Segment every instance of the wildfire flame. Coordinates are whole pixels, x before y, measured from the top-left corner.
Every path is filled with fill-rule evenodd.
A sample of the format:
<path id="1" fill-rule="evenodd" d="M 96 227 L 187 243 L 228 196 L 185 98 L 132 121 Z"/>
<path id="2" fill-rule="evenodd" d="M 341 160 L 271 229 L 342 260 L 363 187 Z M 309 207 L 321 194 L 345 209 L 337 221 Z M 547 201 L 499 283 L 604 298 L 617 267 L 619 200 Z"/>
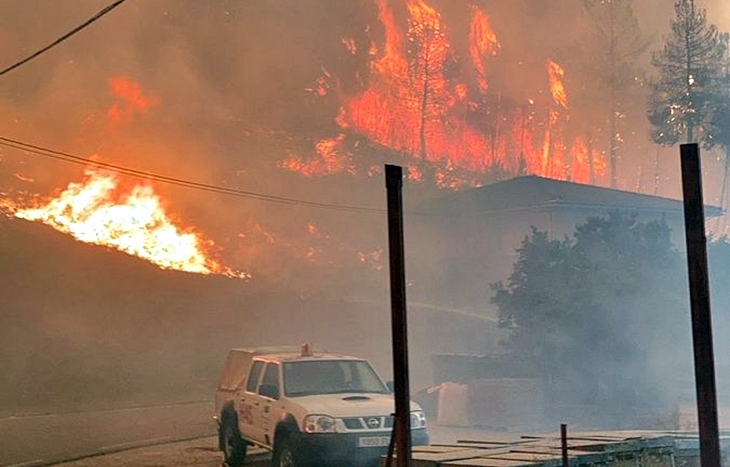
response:
<path id="1" fill-rule="evenodd" d="M 136 185 L 127 193 L 120 192 L 118 180 L 113 173 L 87 169 L 83 182 L 69 184 L 63 192 L 45 204 L 35 207 L 26 208 L 14 206 L 15 217 L 44 223 L 83 242 L 111 247 L 146 260 L 162 268 L 202 274 L 222 274 L 230 277 L 249 278 L 249 274 L 231 270 L 211 258 L 207 252 L 213 249 L 214 244 L 195 232 L 182 230 L 173 223 L 165 212 L 160 199 L 150 185 Z"/>
<path id="2" fill-rule="evenodd" d="M 547 66 L 549 79 L 549 83 L 552 96 L 555 103 L 564 108 L 567 108 L 568 101 L 567 100 L 567 93 L 563 83 L 564 69 L 554 61 L 550 60 Z"/>
<path id="3" fill-rule="evenodd" d="M 470 38 L 470 52 L 475 67 L 478 74 L 477 78 L 479 87 L 482 92 L 487 92 L 489 87 L 486 74 L 485 59 L 492 56 L 496 56 L 499 51 L 499 43 L 496 35 L 492 29 L 490 20 L 486 14 L 476 7 L 472 6 L 473 15 L 470 27 L 469 40 Z"/>
<path id="4" fill-rule="evenodd" d="M 15 217 L 44 223 L 83 242 L 111 247 L 146 260 L 162 268 L 200 274 L 220 274 L 232 277 L 248 279 L 250 275 L 224 266 L 214 259 L 212 254 L 217 248 L 214 243 L 191 229 L 183 229 L 174 223 L 167 214 L 159 197 L 150 185 L 136 185 L 129 190 L 121 189 L 119 178 L 114 173 L 88 168 L 82 182 L 69 184 L 57 197 L 48 201 L 19 201 L 7 198 L 0 199 L 0 208 Z M 137 82 L 127 76 L 114 76 L 108 79 L 108 90 L 113 101 L 105 115 L 105 130 L 110 131 L 116 130 L 119 124 L 130 124 L 138 114 L 147 112 L 160 103 L 160 99 L 152 94 L 144 91 Z M 98 117 L 92 113 L 84 122 L 88 125 L 93 125 Z M 87 126 L 88 131 L 94 130 L 93 126 Z"/>
<path id="5" fill-rule="evenodd" d="M 439 186 L 456 189 L 466 185 L 480 185 L 479 178 L 468 174 L 485 174 L 495 170 L 516 174 L 530 173 L 553 178 L 589 182 L 596 176 L 605 174 L 605 162 L 601 153 L 592 147 L 586 137 L 569 135 L 568 94 L 564 81 L 565 71 L 557 62 L 548 59 L 545 75 L 545 86 L 552 100 L 538 104 L 530 95 L 506 101 L 500 91 L 491 88 L 488 77 L 488 61 L 499 55 L 501 46 L 487 13 L 477 6 L 472 6 L 468 34 L 468 63 L 460 62 L 460 55 L 452 50 L 451 35 L 459 32 L 450 30 L 438 10 L 424 0 L 405 0 L 406 28 L 400 27 L 388 0 L 376 0 L 378 15 L 384 34 L 382 41 L 371 40 L 368 82 L 356 93 L 345 92 L 335 76 L 325 73 L 315 87 L 319 96 L 337 94 L 341 107 L 335 121 L 343 132 L 335 137 L 320 141 L 313 152 L 316 161 L 311 163 L 295 158 L 283 167 L 308 175 L 353 171 L 352 166 L 344 163 L 347 135 L 365 137 L 370 143 L 388 148 L 416 159 L 414 171 L 423 174 L 428 169 L 434 170 L 433 178 Z M 457 74 L 452 70 L 466 70 L 465 65 L 471 65 L 475 83 L 470 85 L 469 74 Z M 355 47 L 350 39 L 342 39 L 347 51 Z"/>
<path id="6" fill-rule="evenodd" d="M 301 173 L 302 175 L 311 176 L 322 173 L 335 173 L 345 171 L 351 173 L 355 172 L 354 164 L 349 154 L 341 147 L 345 137 L 343 133 L 334 138 L 320 140 L 315 145 L 317 156 L 314 160 L 306 160 L 297 156 L 293 156 L 279 163 L 279 167 L 292 171 Z"/>
<path id="7" fill-rule="evenodd" d="M 138 83 L 125 76 L 116 76 L 109 79 L 108 84 L 110 93 L 117 101 L 111 106 L 107 112 L 107 117 L 109 121 L 114 123 L 131 120 L 136 112 L 145 112 L 159 103 L 159 99 L 154 96 L 149 96 L 144 93 Z"/>

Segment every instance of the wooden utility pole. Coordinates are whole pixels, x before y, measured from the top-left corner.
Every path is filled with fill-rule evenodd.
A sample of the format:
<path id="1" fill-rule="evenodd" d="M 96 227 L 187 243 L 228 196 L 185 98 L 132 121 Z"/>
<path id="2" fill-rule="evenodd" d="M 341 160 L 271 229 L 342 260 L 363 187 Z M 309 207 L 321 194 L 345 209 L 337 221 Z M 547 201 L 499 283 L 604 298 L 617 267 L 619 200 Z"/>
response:
<path id="1" fill-rule="evenodd" d="M 685 230 L 688 266 L 693 344 L 700 447 L 701 467 L 721 467 L 721 462 L 716 395 L 713 345 L 710 306 L 709 286 L 704 213 L 699 152 L 697 143 L 680 145 L 684 206 Z"/>
<path id="2" fill-rule="evenodd" d="M 393 363 L 395 394 L 395 408 L 394 431 L 397 467 L 408 467 L 411 462 L 410 405 L 408 363 L 408 352 L 404 249 L 402 199 L 402 167 L 385 164 L 385 171 L 387 194 L 389 238 L 390 273 Z"/>

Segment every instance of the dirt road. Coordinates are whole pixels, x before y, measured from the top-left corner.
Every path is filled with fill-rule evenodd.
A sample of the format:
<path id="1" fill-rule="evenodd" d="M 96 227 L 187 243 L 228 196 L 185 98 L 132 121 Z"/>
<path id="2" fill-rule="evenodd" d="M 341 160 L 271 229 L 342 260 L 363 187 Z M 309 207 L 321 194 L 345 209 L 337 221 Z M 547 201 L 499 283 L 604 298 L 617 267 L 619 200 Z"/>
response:
<path id="1" fill-rule="evenodd" d="M 33 466 L 46 465 L 90 454 L 115 452 L 126 449 L 214 435 L 216 431 L 215 423 L 211 417 L 213 402 L 195 402 L 190 403 L 57 413 L 25 414 L 8 414 L 0 418 L 0 466 Z"/>
<path id="2" fill-rule="evenodd" d="M 223 456 L 217 448 L 217 437 L 208 437 L 199 439 L 126 450 L 124 451 L 57 464 L 53 466 L 60 467 L 224 467 Z M 269 465 L 269 456 L 264 450 L 252 449 L 246 461 L 246 467 L 263 467 Z"/>
<path id="3" fill-rule="evenodd" d="M 116 453 L 82 459 L 74 461 L 54 464 L 54 467 L 224 467 L 222 452 L 217 450 L 217 440 L 216 436 L 211 436 L 192 440 L 124 450 Z M 431 429 L 431 442 L 438 444 L 455 444 L 460 439 L 479 439 L 487 433 L 483 430 L 434 426 Z M 246 462 L 246 467 L 268 467 L 270 463 L 270 456 L 268 452 L 259 448 L 250 448 Z M 490 433 L 491 438 L 497 437 L 505 441 L 519 439 L 519 435 L 514 433 L 504 433 L 498 434 Z M 29 464 L 22 467 L 31 467 Z"/>

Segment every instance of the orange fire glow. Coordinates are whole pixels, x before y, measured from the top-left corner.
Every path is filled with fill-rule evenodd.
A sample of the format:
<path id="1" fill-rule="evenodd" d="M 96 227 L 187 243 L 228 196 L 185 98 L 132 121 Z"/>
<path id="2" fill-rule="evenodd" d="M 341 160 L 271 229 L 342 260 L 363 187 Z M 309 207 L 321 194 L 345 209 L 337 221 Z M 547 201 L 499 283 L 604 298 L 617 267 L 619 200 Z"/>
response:
<path id="1" fill-rule="evenodd" d="M 112 173 L 87 169 L 83 183 L 70 183 L 66 189 L 55 198 L 44 204 L 34 207 L 13 206 L 14 215 L 19 218 L 42 222 L 83 242 L 108 246 L 144 259 L 162 268 L 202 274 L 222 274 L 230 277 L 249 278 L 248 274 L 235 271 L 220 264 L 207 253 L 214 248 L 214 244 L 195 232 L 182 230 L 172 222 L 165 212 L 159 198 L 150 185 L 138 185 L 126 193 L 121 192 L 117 177 Z"/>
<path id="2" fill-rule="evenodd" d="M 563 83 L 564 71 L 560 65 L 550 59 L 547 66 L 549 79 L 549 83 L 552 96 L 555 103 L 564 108 L 567 108 L 568 103 L 566 90 Z"/>
<path id="3" fill-rule="evenodd" d="M 138 83 L 127 77 L 123 76 L 117 76 L 109 79 L 108 84 L 110 93 L 117 101 L 111 106 L 107 112 L 107 116 L 110 122 L 117 123 L 121 121 L 129 121 L 136 112 L 145 112 L 159 103 L 159 99 L 155 96 L 145 95 Z"/>
<path id="4" fill-rule="evenodd" d="M 336 137 L 320 141 L 316 146 L 314 161 L 308 162 L 301 158 L 291 158 L 281 166 L 308 175 L 353 171 L 353 166 L 346 163 L 348 151 L 345 145 L 348 135 L 364 137 L 372 144 L 391 149 L 416 160 L 405 164 L 413 167 L 411 181 L 424 180 L 425 169 L 430 169 L 438 186 L 454 189 L 481 184 L 479 177 L 468 174 L 487 174 L 494 170 L 515 174 L 534 174 L 552 178 L 588 182 L 605 173 L 605 163 L 600 152 L 590 148 L 587 139 L 581 136 L 569 136 L 568 94 L 564 80 L 566 71 L 555 61 L 547 60 L 544 85 L 552 100 L 538 104 L 530 95 L 506 102 L 499 90 L 492 90 L 489 81 L 489 61 L 499 55 L 501 46 L 486 12 L 476 6 L 471 6 L 471 19 L 468 33 L 470 65 L 476 78 L 470 86 L 469 73 L 457 75 L 449 70 L 464 69 L 458 54 L 452 51 L 451 36 L 459 32 L 449 29 L 439 11 L 425 0 L 404 0 L 406 17 L 405 28 L 401 27 L 389 0 L 375 0 L 384 36 L 381 42 L 372 39 L 369 79 L 366 86 L 356 93 L 343 92 L 337 78 L 325 72 L 315 88 L 319 95 L 337 94 L 341 107 L 335 121 L 343 132 Z M 348 52 L 353 46 L 351 40 L 342 40 Z"/>
<path id="5" fill-rule="evenodd" d="M 358 252 L 358 261 L 374 270 L 382 270 L 384 265 L 383 264 L 383 249 L 377 249 L 377 250 L 366 252 Z"/>
<path id="6" fill-rule="evenodd" d="M 298 172 L 308 177 L 324 173 L 333 173 L 344 172 L 354 173 L 355 169 L 350 155 L 342 146 L 345 136 L 343 133 L 334 138 L 320 140 L 315 145 L 317 156 L 316 158 L 309 160 L 297 156 L 293 156 L 279 163 L 280 167 L 294 172 Z"/>
<path id="7" fill-rule="evenodd" d="M 486 72 L 485 60 L 490 57 L 498 55 L 499 49 L 499 43 L 496 35 L 492 29 L 489 17 L 481 10 L 474 6 L 471 7 L 473 12 L 469 35 L 470 43 L 470 53 L 478 75 L 477 77 L 479 87 L 482 92 L 487 92 L 489 87 Z"/>

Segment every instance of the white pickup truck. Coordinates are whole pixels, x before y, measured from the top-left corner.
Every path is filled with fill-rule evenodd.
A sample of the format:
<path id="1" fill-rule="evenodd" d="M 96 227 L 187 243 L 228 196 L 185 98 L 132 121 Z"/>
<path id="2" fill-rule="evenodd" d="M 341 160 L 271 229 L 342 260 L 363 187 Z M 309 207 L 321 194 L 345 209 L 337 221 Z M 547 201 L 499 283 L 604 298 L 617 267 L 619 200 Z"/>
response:
<path id="1" fill-rule="evenodd" d="M 279 467 L 378 465 L 381 457 L 387 453 L 393 425 L 394 399 L 390 390 L 369 363 L 364 359 L 326 352 L 314 352 L 309 344 L 298 347 L 278 347 L 239 349 L 230 350 L 221 374 L 215 398 L 215 418 L 218 422 L 219 446 L 229 467 L 240 467 L 244 462 L 248 445 L 256 445 L 272 451 L 272 466 Z M 424 411 L 415 403 L 411 401 L 411 441 L 413 446 L 429 444 Z"/>

